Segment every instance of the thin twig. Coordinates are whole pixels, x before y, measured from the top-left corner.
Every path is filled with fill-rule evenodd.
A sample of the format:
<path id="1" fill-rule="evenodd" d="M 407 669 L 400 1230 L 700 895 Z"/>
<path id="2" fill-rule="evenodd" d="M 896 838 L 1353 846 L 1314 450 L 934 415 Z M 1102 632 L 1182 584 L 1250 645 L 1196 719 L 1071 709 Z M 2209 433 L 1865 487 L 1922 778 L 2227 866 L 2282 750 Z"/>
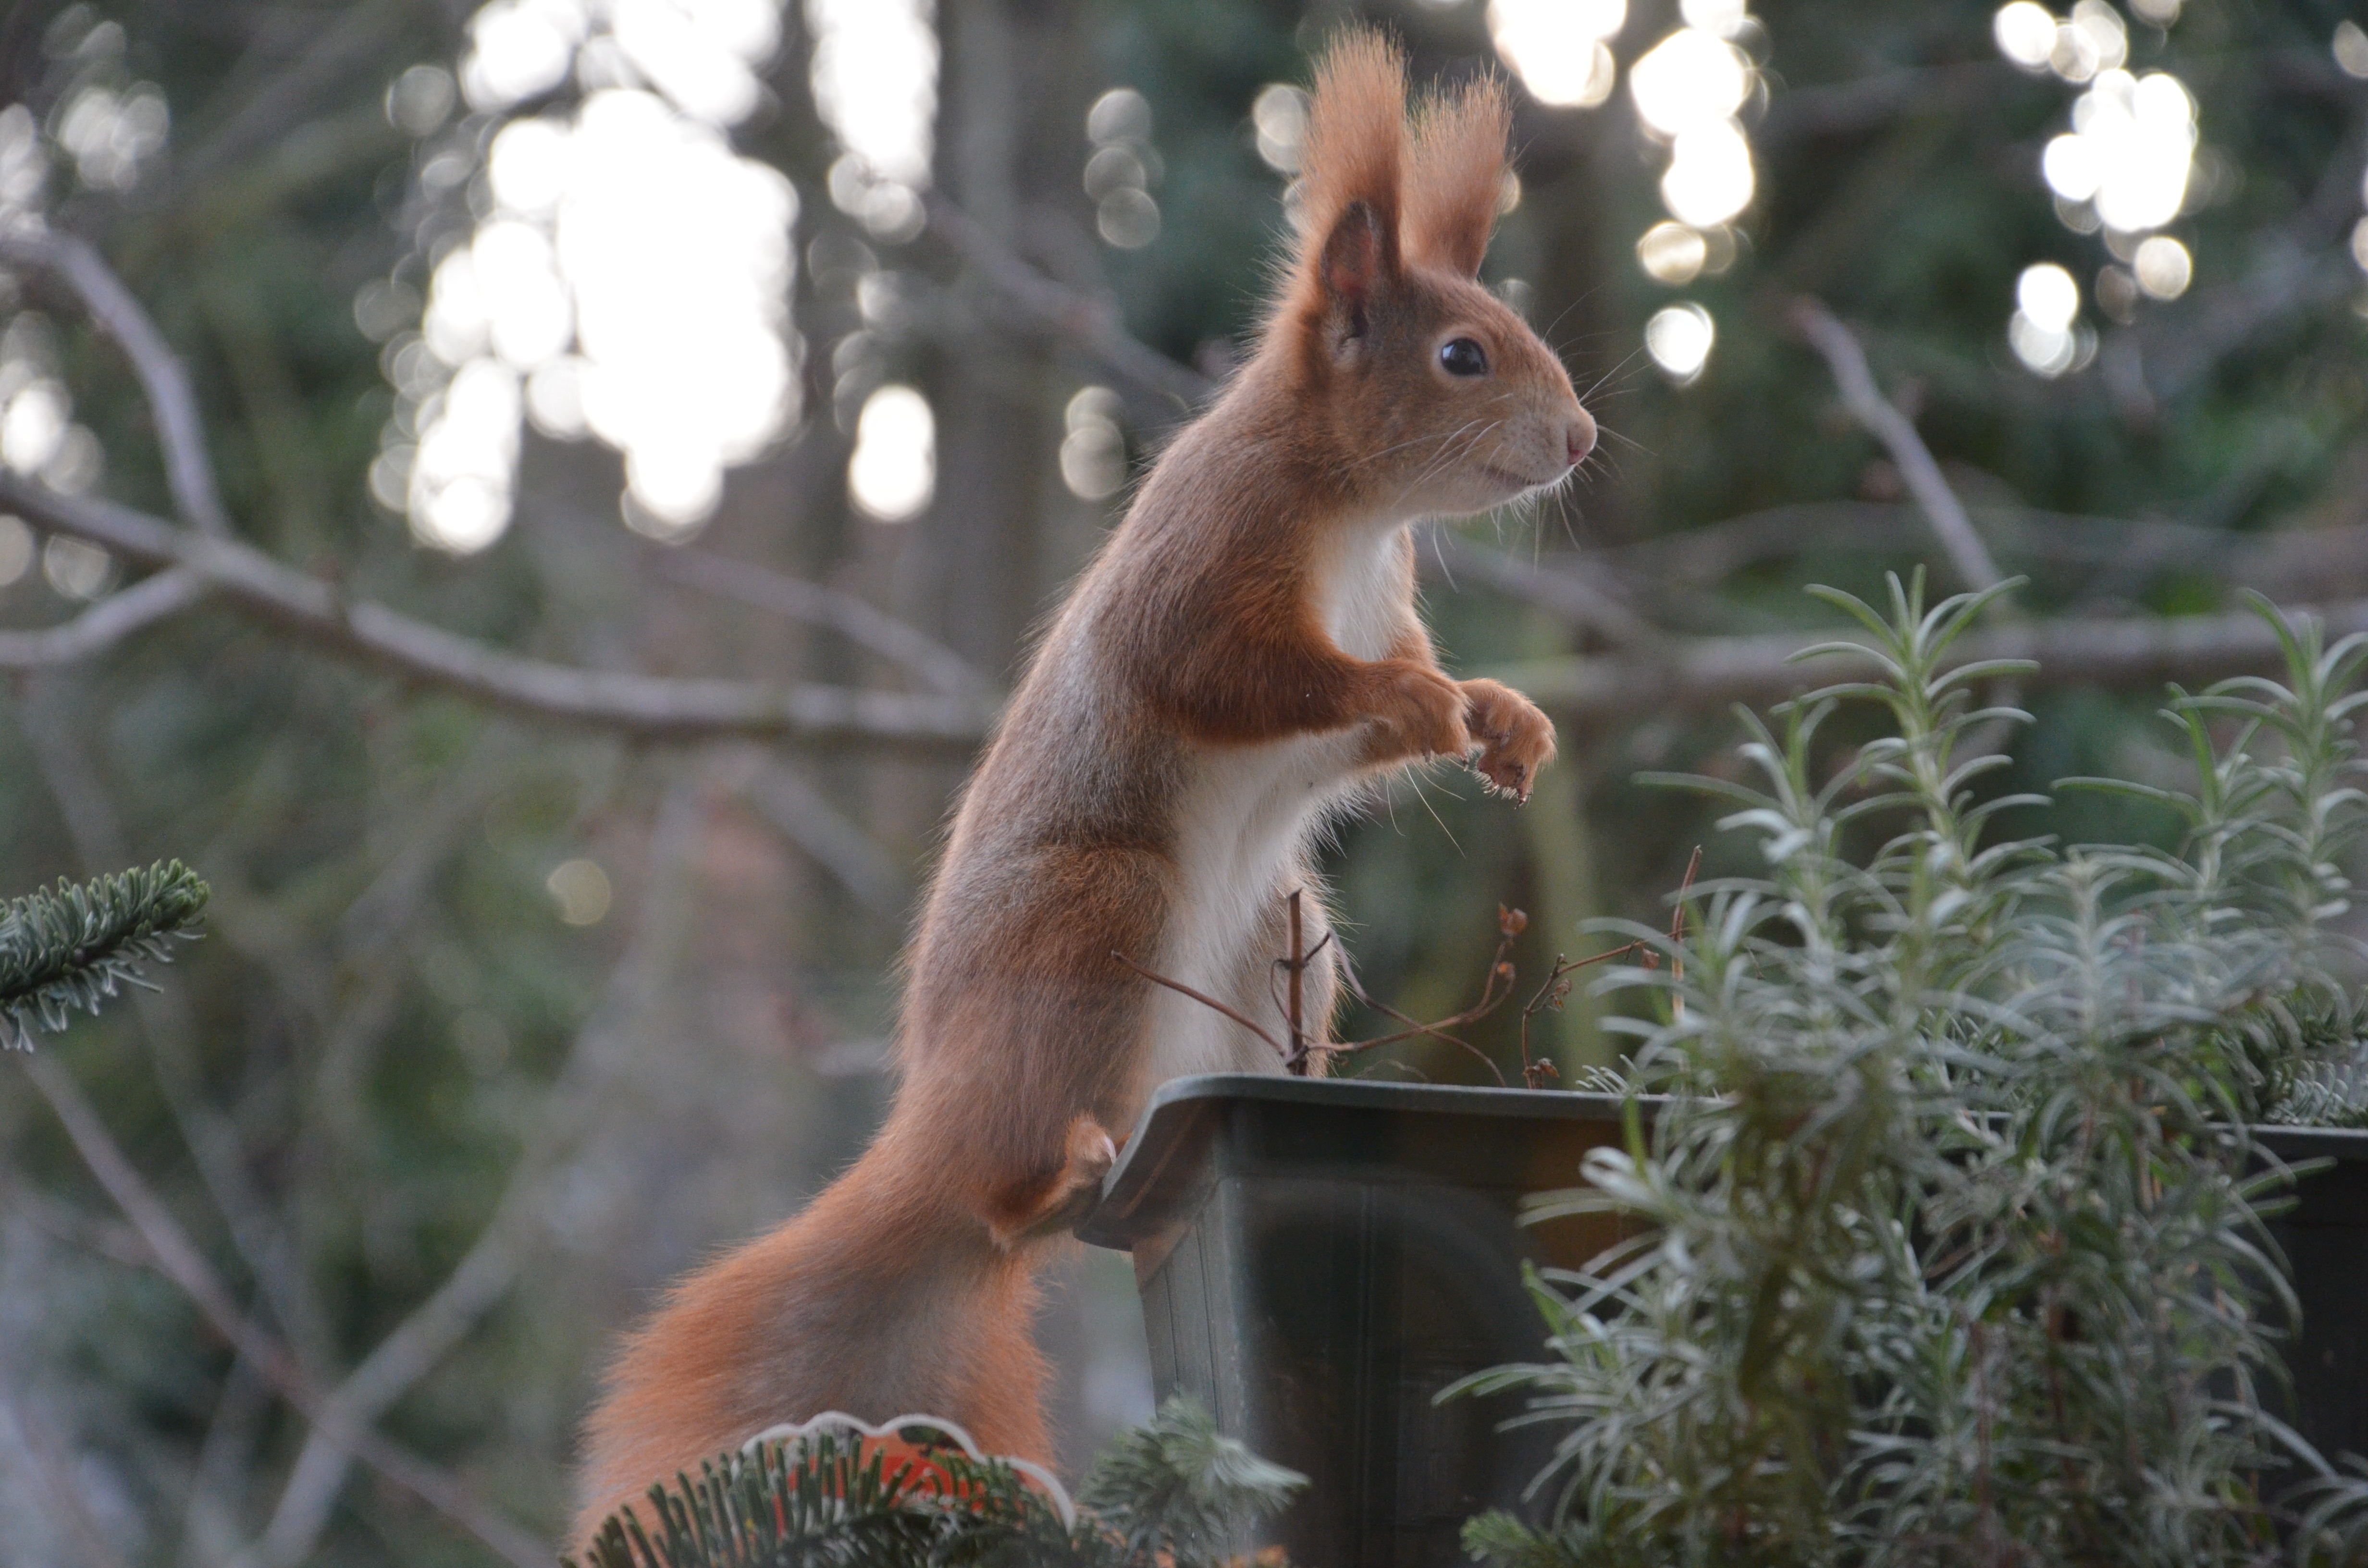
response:
<path id="1" fill-rule="evenodd" d="M 1254 1033 L 1288 1062 L 1289 1052 L 1268 1030 L 1229 1006 L 1185 983 L 1156 973 L 1113 950 L 1110 957 L 1145 979 L 1183 994 L 1212 1008 Z"/>
<path id="2" fill-rule="evenodd" d="M 1499 906 L 1499 941 L 1486 973 L 1480 1000 L 1462 1012 L 1433 1023 L 1423 1023 L 1369 996 L 1343 956 L 1340 967 L 1344 979 L 1359 1001 L 1410 1027 L 1395 1033 L 1326 1048 L 1335 1055 L 1355 1054 L 1418 1037 L 1430 1038 L 1459 1046 L 1486 1063 L 1502 1085 L 1503 1073 L 1486 1054 L 1450 1031 L 1481 1021 L 1495 1012 L 1512 994 L 1517 973 L 1508 957 L 1513 945 L 1528 923 L 1525 913 Z"/>
<path id="3" fill-rule="evenodd" d="M 962 257 L 1034 326 L 1072 343 L 1101 362 L 1121 381 L 1136 392 L 1138 410 L 1154 416 L 1175 417 L 1188 414 L 1215 392 L 1216 383 L 1128 335 L 1119 324 L 1113 304 L 1087 297 L 1047 277 L 942 195 L 933 192 L 926 197 L 929 234 Z"/>
<path id="4" fill-rule="evenodd" d="M 1574 627 L 1592 632 L 1607 642 L 1622 648 L 1653 644 L 1665 634 L 1606 592 L 1572 571 L 1538 565 L 1474 540 L 1441 524 L 1430 527 L 1430 551 L 1417 551 L 1417 561 L 1438 561 L 1448 574 L 1479 582 L 1505 597 L 1545 609 Z"/>
<path id="5" fill-rule="evenodd" d="M 683 947 L 686 922 L 694 903 L 692 862 L 704 831 L 703 779 L 678 777 L 662 799 L 649 842 L 650 885 L 636 929 L 612 970 L 590 1020 L 578 1031 L 489 1219 L 460 1264 L 325 1396 L 324 1410 L 345 1424 L 368 1427 L 472 1333 L 479 1319 L 507 1294 L 548 1221 L 552 1188 L 566 1177 L 563 1156 L 591 1123 L 638 1041 L 647 1037 L 648 1017 Z M 347 1473 L 347 1453 L 327 1432 L 317 1428 L 298 1456 L 261 1540 L 267 1564 L 292 1564 L 310 1559 Z"/>
<path id="6" fill-rule="evenodd" d="M 1909 418 L 1877 389 L 1858 338 L 1818 301 L 1805 297 L 1793 304 L 1793 323 L 1827 361 L 1848 410 L 1889 452 L 1909 491 L 1924 511 L 1963 585 L 1976 591 L 1989 589 L 2004 580 L 1987 548 Z"/>
<path id="7" fill-rule="evenodd" d="M 694 549 L 654 547 L 650 552 L 661 575 L 689 587 L 796 620 L 829 626 L 858 645 L 910 671 L 944 696 L 974 699 L 992 692 L 992 681 L 959 654 L 916 629 L 881 611 L 857 596 L 811 582 L 750 562 L 733 560 Z"/>
<path id="8" fill-rule="evenodd" d="M 0 233 L 0 260 L 46 270 L 60 278 L 79 296 L 96 324 L 122 348 L 142 387 L 156 430 L 175 508 L 188 526 L 215 538 L 228 538 L 233 532 L 212 470 L 198 405 L 184 368 L 142 306 L 95 249 L 77 236 L 52 231 L 17 230 Z"/>
<path id="9" fill-rule="evenodd" d="M 183 1292 L 222 1336 L 244 1354 L 313 1426 L 359 1460 L 457 1525 L 518 1568 L 549 1568 L 550 1549 L 518 1527 L 479 1504 L 458 1479 L 372 1432 L 341 1420 L 279 1344 L 239 1311 L 231 1295 L 164 1204 L 137 1172 L 64 1070 L 48 1055 L 23 1058 L 24 1072 L 54 1111 L 81 1158 L 146 1244 L 161 1272 Z"/>
<path id="10" fill-rule="evenodd" d="M 1702 846 L 1697 845 L 1691 852 L 1674 903 L 1669 937 L 1672 951 L 1671 981 L 1681 986 L 1684 971 L 1682 947 L 1687 932 L 1688 899 L 1702 858 Z M 1673 1017 L 1681 1022 L 1684 1016 L 1684 1003 L 1681 990 L 1671 991 Z"/>
<path id="11" fill-rule="evenodd" d="M 95 604 L 72 619 L 56 626 L 36 631 L 0 630 L 0 668 L 28 669 L 60 665 L 96 656 L 138 631 L 184 611 L 204 597 L 209 588 L 201 576 L 188 569 L 176 567 L 153 575 Z"/>
<path id="12" fill-rule="evenodd" d="M 1561 1011 L 1570 990 L 1569 976 L 1584 968 L 1628 956 L 1645 945 L 1641 940 L 1572 961 L 1559 953 L 1546 980 L 1521 1010 L 1520 1040 L 1522 1075 L 1529 1088 L 1543 1088 L 1545 1080 L 1560 1077 L 1558 1067 L 1548 1058 L 1532 1059 L 1529 1033 L 1531 1023 L 1542 1010 Z"/>
<path id="13" fill-rule="evenodd" d="M 1448 1026 L 1457 1024 L 1464 1016 L 1427 1025 L 1373 997 L 1362 987 L 1344 952 L 1340 960 L 1340 973 L 1351 994 L 1361 1004 L 1411 1028 L 1391 1036 L 1329 1048 L 1333 1054 L 1351 1054 L 1419 1037 L 1433 1039 L 1458 1047 L 1487 1067 L 1501 1086 L 1506 1084 L 1501 1071 L 1487 1054 L 1463 1039 L 1444 1031 Z"/>
<path id="14" fill-rule="evenodd" d="M 105 546 L 136 565 L 188 568 L 236 608 L 272 628 L 401 677 L 459 693 L 497 708 L 655 739 L 768 738 L 813 746 L 965 754 L 985 735 L 990 715 L 979 701 L 810 685 L 778 686 L 725 679 L 672 678 L 582 669 L 508 653 L 370 602 L 343 603 L 334 586 L 236 541 L 195 536 L 159 518 L 105 500 L 66 494 L 0 468 L 0 506 L 55 529 Z"/>
<path id="15" fill-rule="evenodd" d="M 767 824 L 822 867 L 871 914 L 891 924 L 905 919 L 913 887 L 905 868 L 835 804 L 827 793 L 802 769 L 754 745 L 729 747 L 719 759 L 719 782 L 738 794 Z"/>

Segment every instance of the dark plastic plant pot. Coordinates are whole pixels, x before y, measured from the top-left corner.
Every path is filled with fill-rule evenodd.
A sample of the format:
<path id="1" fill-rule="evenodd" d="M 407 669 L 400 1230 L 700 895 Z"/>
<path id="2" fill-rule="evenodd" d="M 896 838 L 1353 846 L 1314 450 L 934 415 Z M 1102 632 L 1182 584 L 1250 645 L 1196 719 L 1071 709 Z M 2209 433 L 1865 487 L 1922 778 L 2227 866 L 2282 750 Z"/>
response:
<path id="1" fill-rule="evenodd" d="M 1604 1096 L 1227 1074 L 1178 1079 L 1158 1090 L 1079 1234 L 1090 1243 L 1133 1252 L 1157 1396 L 1190 1392 L 1253 1451 L 1309 1475 L 1312 1484 L 1269 1527 L 1266 1540 L 1315 1568 L 1461 1563 L 1458 1535 L 1466 1518 L 1491 1506 L 1523 1510 L 1520 1493 L 1551 1455 L 1552 1432 L 1497 1427 L 1521 1407 L 1520 1395 L 1435 1404 L 1435 1393 L 1463 1374 L 1543 1355 L 1543 1326 L 1519 1278 L 1523 1258 L 1577 1267 L 1622 1234 L 1619 1221 L 1592 1217 L 1524 1228 L 1515 1222 L 1523 1196 L 1573 1187 L 1588 1149 L 1623 1141 L 1620 1099 Z"/>
<path id="2" fill-rule="evenodd" d="M 1624 1233 L 1617 1219 L 1588 1216 L 1523 1228 L 1515 1221 L 1524 1196 L 1576 1187 L 1587 1149 L 1624 1142 L 1622 1101 L 1610 1096 L 1227 1074 L 1178 1079 L 1157 1091 L 1079 1235 L 1133 1255 L 1158 1398 L 1189 1392 L 1253 1450 L 1309 1475 L 1312 1483 L 1264 1535 L 1314 1568 L 1440 1568 L 1464 1562 L 1457 1539 L 1464 1520 L 1491 1506 L 1539 1517 L 1520 1494 L 1551 1455 L 1551 1429 L 1498 1429 L 1521 1396 L 1434 1403 L 1438 1391 L 1473 1370 L 1543 1357 L 1543 1324 L 1519 1280 L 1522 1259 L 1577 1268 Z M 2294 1423 L 2326 1452 L 2368 1452 L 2368 1133 L 2273 1130 L 2261 1142 L 2286 1161 L 2334 1157 L 2338 1165 L 2304 1182 L 2297 1205 L 2271 1227 L 2293 1266 L 2305 1313 L 2304 1338 L 2287 1350 L 2299 1398 Z"/>
<path id="3" fill-rule="evenodd" d="M 2329 1460 L 2345 1452 L 2368 1457 L 2368 1131 L 2282 1127 L 2255 1129 L 2256 1142 L 2289 1165 L 2331 1159 L 2333 1165 L 2304 1178 L 2294 1191 L 2294 1206 L 2271 1222 L 2271 1235 L 2284 1255 L 2304 1314 L 2300 1339 L 2282 1348 L 2294 1386 L 2292 1402 L 2278 1400 L 2282 1414 Z"/>

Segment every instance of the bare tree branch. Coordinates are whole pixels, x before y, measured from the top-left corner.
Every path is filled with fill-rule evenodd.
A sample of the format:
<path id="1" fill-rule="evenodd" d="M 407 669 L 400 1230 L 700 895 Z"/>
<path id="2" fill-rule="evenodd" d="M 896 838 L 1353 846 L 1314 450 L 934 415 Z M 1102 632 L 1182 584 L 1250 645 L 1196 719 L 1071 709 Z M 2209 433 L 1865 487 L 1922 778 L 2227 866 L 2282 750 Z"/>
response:
<path id="1" fill-rule="evenodd" d="M 0 1369 L 0 1436 L 18 1450 L 25 1470 L 40 1494 L 42 1511 L 75 1546 L 91 1568 L 129 1568 L 92 1511 L 85 1488 L 78 1483 L 66 1443 L 40 1418 L 29 1403 L 17 1401 L 9 1386 L 17 1380 Z"/>
<path id="2" fill-rule="evenodd" d="M 856 644 L 914 673 L 944 696 L 974 699 L 992 691 L 994 684 L 962 656 L 915 628 L 882 612 L 853 594 L 825 586 L 750 562 L 732 560 L 695 549 L 658 547 L 651 551 L 660 574 L 677 583 L 794 620 L 829 626 Z"/>
<path id="3" fill-rule="evenodd" d="M 1794 303 L 1793 322 L 1827 361 L 1849 412 L 1887 449 L 1908 489 L 1925 513 L 1963 585 L 1985 591 L 2004 580 L 1982 539 L 1912 423 L 1876 386 L 1858 338 L 1817 301 L 1804 298 Z"/>
<path id="4" fill-rule="evenodd" d="M 1771 155 L 1793 142 L 1861 134 L 1901 119 L 1957 111 L 1991 102 L 2002 92 L 2028 80 L 2004 60 L 1894 70 L 1833 85 L 1790 86 L 1772 97 L 1760 121 L 1751 129 L 1755 146 Z"/>
<path id="5" fill-rule="evenodd" d="M 1535 662 L 1494 671 L 1565 722 L 1598 725 L 1650 712 L 1702 711 L 1738 703 L 1759 706 L 1782 700 L 1827 681 L 1825 674 L 1790 663 L 1804 648 L 1837 640 L 1830 634 L 1785 633 L 1671 640 L 1654 653 Z M 2279 644 L 2271 628 L 2250 611 L 2209 616 L 2070 620 L 1991 626 L 1962 637 L 1943 660 L 1946 667 L 1998 659 L 2033 661 L 2038 669 L 2017 678 L 2025 689 L 2079 686 L 2140 689 L 2171 681 L 2199 684 L 2242 673 L 2272 673 L 2283 666 Z M 2368 598 L 2288 611 L 2319 617 L 2331 637 L 2368 631 Z"/>
<path id="6" fill-rule="evenodd" d="M 979 702 L 809 685 L 780 686 L 723 679 L 673 678 L 595 671 L 509 654 L 368 601 L 343 603 L 333 586 L 237 541 L 195 536 L 149 515 L 98 498 L 66 495 L 11 472 L 0 471 L 0 505 L 48 527 L 104 546 L 139 566 L 187 567 L 239 610 L 284 632 L 414 682 L 450 690 L 498 708 L 616 731 L 646 739 L 765 738 L 825 747 L 966 753 L 985 733 L 990 716 Z"/>
<path id="7" fill-rule="evenodd" d="M 181 569 L 196 581 L 129 590 L 69 635 L 26 642 L 18 633 L 0 642 L 0 666 L 82 656 L 215 590 L 252 615 L 332 650 L 497 706 L 655 738 L 764 737 L 816 744 L 965 751 L 982 736 L 990 715 L 973 693 L 928 699 L 808 685 L 780 687 L 723 680 L 671 679 L 584 670 L 511 655 L 370 603 L 340 604 L 333 588 L 235 540 L 212 473 L 199 411 L 185 371 L 149 317 L 96 250 L 76 236 L 41 232 L 0 233 L 0 259 L 52 271 L 75 290 L 97 324 L 125 348 L 151 404 L 176 512 L 203 538 L 194 538 L 144 514 L 98 499 L 66 495 L 15 472 L 0 474 L 0 502 L 50 527 L 104 545 L 138 564 Z M 899 642 L 876 622 L 863 622 L 865 635 Z M 898 643 L 912 656 L 918 632 Z M 860 619 L 838 608 L 843 629 Z"/>
<path id="8" fill-rule="evenodd" d="M 234 1248 L 252 1274 L 302 1366 L 316 1367 L 330 1346 L 327 1316 L 307 1275 L 294 1263 L 285 1227 L 256 1187 L 245 1134 L 236 1119 L 211 1103 L 199 1063 L 198 1031 L 184 993 L 176 987 L 134 989 L 130 999 L 158 1086 L 196 1165 L 203 1188 L 226 1224 Z M 53 676 L 30 684 L 17 712 L 20 730 L 85 875 L 138 859 L 104 775 L 87 746 L 86 698 Z"/>
<path id="9" fill-rule="evenodd" d="M 0 470 L 0 504 L 149 567 L 182 568 L 252 618 L 363 664 L 507 710 L 655 739 L 769 738 L 819 746 L 960 753 L 976 745 L 992 721 L 984 702 L 946 693 L 926 696 L 592 671 L 510 654 L 368 602 L 342 603 L 334 587 L 230 539 L 193 537 L 151 516 L 104 500 L 67 495 Z M 1704 639 L 1644 654 L 1550 668 L 1555 701 L 1572 717 L 1599 717 L 1664 704 L 1694 707 L 1781 696 L 1796 685 L 1783 657 L 1802 643 L 1789 637 Z M 2245 617 L 2181 622 L 2063 623 L 2018 636 L 2053 668 L 2038 679 L 2128 685 L 2175 675 L 2203 679 L 2268 665 L 2266 634 Z M 1211 381 L 1126 335 L 1109 310 L 1047 278 L 941 197 L 929 198 L 930 229 L 1040 325 L 1074 341 L 1134 386 L 1189 406 L 1214 390 Z M 1876 389 L 1857 339 L 1815 301 L 1803 301 L 1794 319 L 1831 367 L 1851 413 L 1886 445 L 1964 581 L 1985 586 L 2000 580 L 1996 563 L 1909 420 Z M 954 676 L 917 631 L 816 597 L 828 592 L 784 577 L 764 587 L 720 589 L 830 622 L 899 663 L 925 663 L 943 686 Z M 1452 546 L 1497 586 L 1627 645 L 1641 642 L 1650 628 L 1603 596 L 1476 555 L 1479 546 Z M 159 404 L 159 428 L 178 472 L 207 477 L 197 496 L 211 495 L 184 381 L 142 348 L 137 360 Z M 102 280 L 85 298 L 161 351 L 161 339 L 94 253 L 73 250 L 81 276 Z M 97 647 L 130 630 L 120 621 L 161 618 L 181 588 L 120 595 L 79 638 Z M 0 666 L 11 652 L 53 646 L 0 642 Z M 69 252 L 52 248 L 38 259 L 64 267 Z M 692 565 L 702 587 L 722 577 Z M 2213 665 L 2215 649 L 2234 663 Z"/>
<path id="10" fill-rule="evenodd" d="M 904 868 L 839 811 L 805 773 L 753 748 L 740 748 L 723 759 L 723 782 L 736 792 L 779 833 L 828 871 L 862 906 L 891 924 L 904 920 L 913 889 Z"/>
<path id="11" fill-rule="evenodd" d="M 40 631 L 0 630 L 0 668 L 30 669 L 71 664 L 101 653 L 131 634 L 190 608 L 206 596 L 207 585 L 199 574 L 184 567 L 161 572 L 97 603 L 69 622 Z"/>
<path id="12" fill-rule="evenodd" d="M 682 950 L 703 823 L 700 777 L 678 778 L 660 803 L 649 853 L 651 889 L 633 935 L 610 973 L 598 1007 L 573 1041 L 539 1118 L 486 1223 L 462 1260 L 435 1290 L 377 1345 L 325 1398 L 323 1407 L 333 1422 L 315 1428 L 301 1452 L 264 1534 L 259 1556 L 272 1568 L 290 1568 L 312 1555 L 356 1452 L 338 1440 L 336 1422 L 366 1428 L 455 1349 L 512 1287 L 552 1210 L 552 1190 L 564 1174 L 563 1160 L 581 1140 L 604 1104 L 633 1043 L 642 1040 Z"/>
<path id="13" fill-rule="evenodd" d="M 375 74 L 387 70 L 386 51 L 417 13 L 400 0 L 379 0 L 373 4 L 356 4 L 317 15 L 318 32 L 286 68 L 254 90 L 250 82 L 230 83 L 222 97 L 236 105 L 201 142 L 176 162 L 174 193 L 178 201 L 220 178 L 238 160 L 287 136 L 287 130 L 352 72 Z"/>
<path id="14" fill-rule="evenodd" d="M 1152 417 L 1173 418 L 1189 414 L 1216 392 L 1215 383 L 1125 333 L 1111 304 L 1087 297 L 1047 277 L 942 195 L 933 192 L 927 197 L 928 233 L 980 273 L 1030 324 L 1073 344 L 1099 361 L 1136 393 L 1137 405 Z"/>
<path id="15" fill-rule="evenodd" d="M 281 1394 L 320 1431 L 376 1471 L 450 1520 L 518 1568 L 549 1568 L 551 1548 L 477 1502 L 459 1480 L 376 1434 L 339 1420 L 283 1348 L 243 1314 L 208 1263 L 108 1131 L 70 1075 L 51 1056 L 35 1054 L 21 1061 L 27 1076 L 52 1108 L 88 1169 L 140 1234 L 162 1273 L 182 1290 L 218 1333 L 249 1358 Z"/>
<path id="16" fill-rule="evenodd" d="M 0 234 L 0 259 L 46 270 L 64 280 L 82 300 L 96 323 L 122 347 L 142 384 L 154 420 L 176 511 L 188 525 L 209 536 L 229 538 L 233 531 L 213 474 L 198 405 L 183 366 L 142 308 L 92 246 L 76 236 L 57 232 L 12 230 Z"/>
<path id="17" fill-rule="evenodd" d="M 1418 552 L 1418 561 L 1435 561 L 1450 578 L 1469 577 L 1514 600 L 1536 605 L 1619 647 L 1631 647 L 1656 641 L 1664 634 L 1605 591 L 1566 568 L 1540 565 L 1480 543 L 1441 525 L 1429 529 L 1429 552 Z"/>

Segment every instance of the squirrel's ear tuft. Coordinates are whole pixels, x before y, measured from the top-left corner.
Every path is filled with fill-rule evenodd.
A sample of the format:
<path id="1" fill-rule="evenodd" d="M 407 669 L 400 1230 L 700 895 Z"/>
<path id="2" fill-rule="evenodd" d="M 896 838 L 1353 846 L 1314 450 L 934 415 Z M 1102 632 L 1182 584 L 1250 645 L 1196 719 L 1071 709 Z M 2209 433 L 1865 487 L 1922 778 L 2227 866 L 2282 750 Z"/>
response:
<path id="1" fill-rule="evenodd" d="M 1408 153 L 1406 65 L 1398 46 L 1376 30 L 1355 27 L 1335 40 L 1317 68 L 1315 92 L 1301 151 L 1299 278 L 1329 300 L 1339 299 L 1339 284 L 1349 283 L 1367 299 L 1397 270 L 1401 179 Z"/>
<path id="2" fill-rule="evenodd" d="M 1429 98 L 1417 114 L 1406 187 L 1405 223 L 1408 256 L 1419 264 L 1476 278 L 1503 201 L 1508 177 L 1507 148 L 1511 113 L 1503 83 L 1490 76 Z"/>

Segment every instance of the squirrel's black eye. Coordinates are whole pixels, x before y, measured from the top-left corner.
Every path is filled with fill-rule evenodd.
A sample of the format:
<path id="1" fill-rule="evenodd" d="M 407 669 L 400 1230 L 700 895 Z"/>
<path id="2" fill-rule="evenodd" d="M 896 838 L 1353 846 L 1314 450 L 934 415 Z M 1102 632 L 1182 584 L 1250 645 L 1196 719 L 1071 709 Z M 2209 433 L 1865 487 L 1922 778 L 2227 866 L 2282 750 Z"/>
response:
<path id="1" fill-rule="evenodd" d="M 1488 366 L 1486 354 L 1481 345 L 1470 338 L 1456 338 L 1446 343 L 1440 351 L 1440 365 L 1451 374 L 1461 377 L 1478 377 L 1487 373 Z"/>

